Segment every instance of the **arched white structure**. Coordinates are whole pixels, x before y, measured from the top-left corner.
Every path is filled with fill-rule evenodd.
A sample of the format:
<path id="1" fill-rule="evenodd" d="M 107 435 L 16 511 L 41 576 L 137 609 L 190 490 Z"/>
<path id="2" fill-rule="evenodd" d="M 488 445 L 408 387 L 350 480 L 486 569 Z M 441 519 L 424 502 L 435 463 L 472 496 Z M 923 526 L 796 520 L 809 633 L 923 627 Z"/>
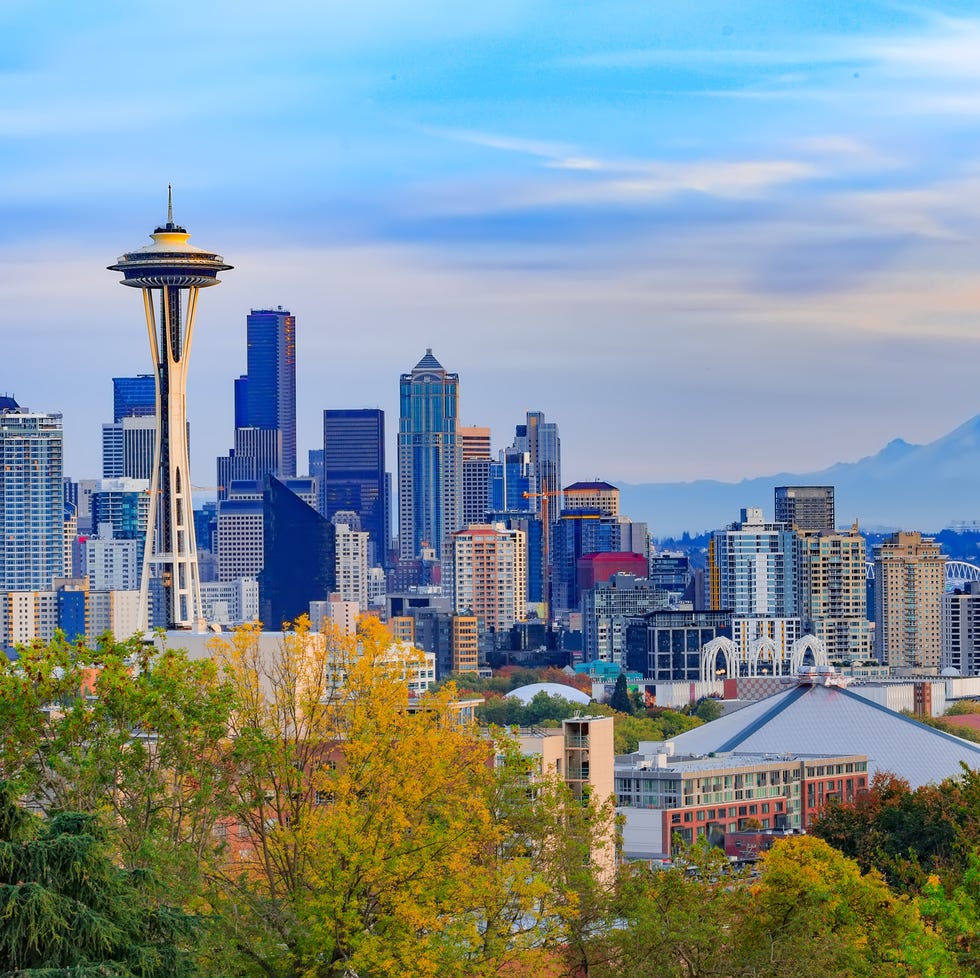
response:
<path id="1" fill-rule="evenodd" d="M 825 647 L 821 641 L 813 635 L 804 635 L 794 643 L 791 651 L 790 664 L 790 674 L 795 675 L 804 664 L 805 655 L 809 651 L 812 655 L 814 660 L 813 665 L 818 667 L 829 665 Z"/>
<path id="2" fill-rule="evenodd" d="M 739 655 L 738 648 L 732 640 L 723 636 L 714 639 L 703 646 L 701 650 L 701 680 L 705 682 L 717 680 L 717 657 L 720 652 L 724 657 L 727 677 L 734 677 L 739 675 L 737 664 Z"/>
<path id="3" fill-rule="evenodd" d="M 770 667 L 761 674 L 768 674 L 777 675 L 782 673 L 783 660 L 778 651 L 775 642 L 767 636 L 762 636 L 753 641 L 749 650 L 747 662 L 749 676 L 756 676 L 760 674 L 760 663 L 768 662 Z"/>

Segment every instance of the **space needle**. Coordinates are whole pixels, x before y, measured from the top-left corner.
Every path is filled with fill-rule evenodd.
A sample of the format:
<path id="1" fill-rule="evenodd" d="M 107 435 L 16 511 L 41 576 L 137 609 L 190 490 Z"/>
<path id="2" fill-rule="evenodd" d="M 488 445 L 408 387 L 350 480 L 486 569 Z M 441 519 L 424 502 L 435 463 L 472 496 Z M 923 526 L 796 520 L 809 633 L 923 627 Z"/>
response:
<path id="1" fill-rule="evenodd" d="M 122 285 L 141 289 L 156 381 L 156 431 L 139 604 L 140 625 L 147 628 L 151 565 L 155 567 L 163 588 L 168 629 L 201 629 L 203 620 L 193 517 L 186 410 L 186 378 L 199 290 L 219 283 L 218 273 L 233 268 L 219 255 L 188 244 L 189 232 L 173 222 L 172 191 L 169 186 L 167 223 L 152 232 L 153 243 L 123 255 L 108 269 L 123 273 Z"/>

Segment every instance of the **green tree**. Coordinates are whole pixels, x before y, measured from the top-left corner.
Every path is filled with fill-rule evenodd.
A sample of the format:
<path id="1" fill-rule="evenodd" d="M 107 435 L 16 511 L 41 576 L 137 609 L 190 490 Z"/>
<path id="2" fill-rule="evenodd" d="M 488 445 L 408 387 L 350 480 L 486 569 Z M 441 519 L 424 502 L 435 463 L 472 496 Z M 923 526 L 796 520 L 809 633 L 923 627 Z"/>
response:
<path id="1" fill-rule="evenodd" d="M 629 715 L 632 715 L 634 711 L 632 702 L 629 695 L 626 675 L 621 672 L 617 679 L 614 690 L 609 700 L 610 707 L 618 712 Z"/>
<path id="2" fill-rule="evenodd" d="M 0 783 L 0 973 L 46 978 L 183 978 L 193 973 L 197 921 L 178 910 L 158 904 L 152 897 L 145 873 L 122 870 L 112 862 L 107 833 L 92 814 L 61 813 L 46 821 L 19 808 L 10 784 Z"/>
<path id="3" fill-rule="evenodd" d="M 710 697 L 703 697 L 696 705 L 693 711 L 694 716 L 706 723 L 717 719 L 721 717 L 723 713 L 723 709 L 718 701 Z"/>

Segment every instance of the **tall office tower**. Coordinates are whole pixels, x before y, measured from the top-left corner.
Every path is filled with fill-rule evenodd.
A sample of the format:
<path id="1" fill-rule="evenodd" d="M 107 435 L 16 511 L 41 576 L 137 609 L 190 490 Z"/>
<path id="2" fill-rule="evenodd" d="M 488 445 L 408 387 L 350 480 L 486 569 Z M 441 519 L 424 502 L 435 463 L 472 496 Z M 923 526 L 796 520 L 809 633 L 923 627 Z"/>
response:
<path id="1" fill-rule="evenodd" d="M 379 409 L 328 409 L 323 412 L 322 478 L 320 482 L 320 512 L 329 520 L 339 511 L 352 511 L 358 514 L 361 530 L 368 534 L 370 566 L 386 565 L 390 536 L 385 465 L 385 413 Z"/>
<path id="2" fill-rule="evenodd" d="M 156 434 L 156 418 L 143 416 L 131 416 L 102 426 L 102 444 L 103 458 L 102 475 L 104 479 L 125 478 L 150 480 L 152 473 Z"/>
<path id="3" fill-rule="evenodd" d="M 486 427 L 460 427 L 462 468 L 461 473 L 461 525 L 466 526 L 485 522 L 491 499 L 490 491 L 492 460 L 490 449 L 490 429 Z"/>
<path id="4" fill-rule="evenodd" d="M 263 429 L 251 427 L 238 427 L 235 431 L 235 446 L 228 455 L 217 457 L 217 475 L 218 499 L 227 498 L 229 486 L 234 482 L 246 481 L 251 482 L 261 481 L 268 474 L 275 474 L 281 470 L 283 435 L 280 429 Z"/>
<path id="5" fill-rule="evenodd" d="M 786 664 L 793 644 L 801 635 L 796 586 L 796 535 L 786 524 L 765 522 L 760 508 L 742 509 L 740 521 L 712 534 L 709 556 L 709 571 L 712 582 L 713 610 L 730 610 L 733 615 L 733 638 L 745 658 L 753 654 L 753 645 L 763 638 L 773 641 L 780 666 Z"/>
<path id="6" fill-rule="evenodd" d="M 291 623 L 302 614 L 308 614 L 311 602 L 328 600 L 329 594 L 336 590 L 336 569 L 335 533 L 333 525 L 283 483 L 267 475 L 263 492 L 263 567 L 258 576 L 260 599 L 260 616 L 266 630 L 278 631 L 284 623 Z"/>
<path id="7" fill-rule="evenodd" d="M 943 598 L 941 666 L 943 670 L 951 669 L 961 676 L 980 676 L 980 581 L 970 581 L 961 589 L 945 594 Z"/>
<path id="8" fill-rule="evenodd" d="M 463 463 L 472 459 L 491 459 L 491 434 L 490 427 L 460 426 L 459 432 L 461 447 L 461 457 Z"/>
<path id="9" fill-rule="evenodd" d="M 474 524 L 453 534 L 454 570 L 454 609 L 457 614 L 471 615 L 481 619 L 488 630 L 495 632 L 507 631 L 515 622 L 526 620 L 527 590 L 527 557 L 526 538 L 522 531 L 505 529 L 502 525 Z"/>
<path id="10" fill-rule="evenodd" d="M 459 380 L 457 374 L 447 372 L 429 350 L 412 371 L 400 377 L 400 419 L 398 445 L 399 558 L 408 562 L 419 556 L 426 545 L 434 547 L 441 562 L 442 586 L 449 590 L 452 586 L 452 535 L 459 527 L 461 484 L 461 446 L 458 429 Z"/>
<path id="11" fill-rule="evenodd" d="M 113 378 L 113 423 L 119 422 L 126 418 L 141 417 L 156 418 L 156 398 L 155 381 L 152 374 L 141 374 L 134 377 L 121 377 Z"/>
<path id="12" fill-rule="evenodd" d="M 54 579 L 65 576 L 65 500 L 63 482 L 63 435 L 61 414 L 35 413 L 20 408 L 12 398 L 0 396 L 0 591 L 32 591 L 50 589 Z"/>
<path id="13" fill-rule="evenodd" d="M 775 507 L 775 522 L 803 531 L 833 531 L 835 527 L 835 503 L 833 486 L 781 486 L 774 489 Z"/>
<path id="14" fill-rule="evenodd" d="M 893 668 L 913 668 L 934 669 L 939 667 L 942 643 L 942 604 L 945 587 L 945 558 L 938 544 L 917 532 L 898 532 L 874 548 L 875 596 L 875 654 L 880 662 Z"/>
<path id="15" fill-rule="evenodd" d="M 247 376 L 244 386 L 245 423 L 239 426 L 282 432 L 282 456 L 277 478 L 293 478 L 296 474 L 296 320 L 290 312 L 279 306 L 275 309 L 252 309 L 247 317 Z M 236 383 L 236 416 L 241 395 Z"/>
<path id="16" fill-rule="evenodd" d="M 335 565 L 336 589 L 343 601 L 356 603 L 361 612 L 366 611 L 369 603 L 368 582 L 368 533 L 360 529 L 358 514 L 351 512 L 337 511 L 331 519 L 334 527 L 336 556 Z"/>
<path id="17" fill-rule="evenodd" d="M 144 564 L 140 593 L 140 620 L 148 623 L 151 563 L 159 569 L 168 626 L 189 629 L 203 622 L 194 531 L 186 415 L 186 378 L 199 290 L 219 283 L 217 273 L 230 269 L 221 256 L 189 245 L 190 233 L 173 222 L 172 201 L 168 194 L 168 223 L 153 230 L 153 244 L 121 256 L 109 269 L 123 274 L 122 284 L 141 289 L 155 375 L 157 427 Z"/>
<path id="18" fill-rule="evenodd" d="M 873 636 L 866 608 L 866 542 L 855 524 L 848 534 L 831 531 L 799 531 L 797 541 L 797 584 L 799 592 L 798 604 L 804 632 L 815 636 L 822 642 L 830 661 L 863 660 L 871 657 Z"/>
<path id="19" fill-rule="evenodd" d="M 560 440 L 557 423 L 545 422 L 543 412 L 527 412 L 525 426 L 527 451 L 529 456 L 531 480 L 530 499 L 532 512 L 541 513 L 545 510 L 544 499 L 549 499 L 547 510 L 551 524 L 556 522 L 560 514 L 561 470 Z"/>

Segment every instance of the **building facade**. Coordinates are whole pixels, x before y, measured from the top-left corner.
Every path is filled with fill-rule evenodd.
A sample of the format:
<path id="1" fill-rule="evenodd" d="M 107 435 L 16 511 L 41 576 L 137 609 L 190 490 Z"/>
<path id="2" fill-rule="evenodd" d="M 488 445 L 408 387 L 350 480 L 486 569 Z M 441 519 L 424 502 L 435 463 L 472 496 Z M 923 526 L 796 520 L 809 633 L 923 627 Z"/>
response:
<path id="1" fill-rule="evenodd" d="M 526 537 L 522 531 L 506 529 L 503 525 L 475 524 L 453 534 L 454 576 L 454 608 L 457 614 L 474 616 L 482 621 L 487 629 L 494 632 L 505 632 L 516 622 L 526 620 L 527 592 L 527 554 Z"/>
<path id="2" fill-rule="evenodd" d="M 875 656 L 881 663 L 893 668 L 934 670 L 939 668 L 942 649 L 942 609 L 945 590 L 945 558 L 938 544 L 917 532 L 898 532 L 874 549 L 875 595 Z"/>
<path id="3" fill-rule="evenodd" d="M 833 532 L 835 528 L 835 495 L 833 486 L 783 486 L 774 488 L 775 521 L 801 531 L 826 532 Z"/>
<path id="4" fill-rule="evenodd" d="M 980 676 L 980 581 L 969 581 L 963 588 L 943 595 L 941 668 L 954 670 L 961 676 Z"/>
<path id="5" fill-rule="evenodd" d="M 329 520 L 339 511 L 352 511 L 358 514 L 361 529 L 368 534 L 370 551 L 368 557 L 371 566 L 386 566 L 390 537 L 390 507 L 386 484 L 385 455 L 385 416 L 381 409 L 328 409 L 323 412 L 323 447 L 319 510 Z"/>
<path id="6" fill-rule="evenodd" d="M 8 397 L 0 400 L 0 591 L 32 591 L 49 589 L 54 579 L 66 576 L 69 570 L 65 560 L 65 511 L 63 477 L 63 441 L 62 418 L 60 414 L 36 413 L 21 409 Z"/>
<path id="7" fill-rule="evenodd" d="M 453 565 L 452 535 L 459 527 L 461 491 L 462 448 L 459 433 L 459 376 L 445 370 L 429 349 L 413 370 L 400 378 L 400 417 L 398 443 L 399 558 L 408 562 L 419 557 L 425 545 L 434 547 L 441 564 L 442 585 L 451 590 Z"/>

